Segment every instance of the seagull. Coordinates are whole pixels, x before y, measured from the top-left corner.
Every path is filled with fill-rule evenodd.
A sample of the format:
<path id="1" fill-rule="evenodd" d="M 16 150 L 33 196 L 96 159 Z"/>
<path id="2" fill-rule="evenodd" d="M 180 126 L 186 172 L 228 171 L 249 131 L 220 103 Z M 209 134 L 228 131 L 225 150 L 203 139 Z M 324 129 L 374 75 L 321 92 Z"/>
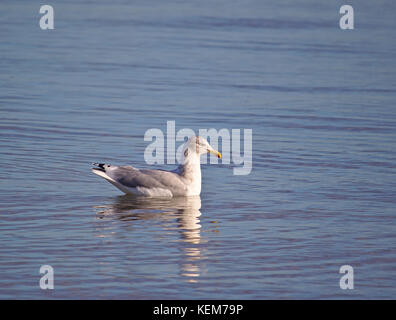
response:
<path id="1" fill-rule="evenodd" d="M 92 168 L 92 172 L 105 179 L 126 194 L 138 196 L 158 197 L 200 196 L 201 191 L 201 178 L 200 155 L 208 153 L 212 153 L 221 159 L 221 153 L 211 147 L 207 140 L 199 136 L 191 136 L 183 146 L 181 163 L 174 171 L 142 169 L 138 169 L 131 166 L 115 166 L 103 163 L 92 163 L 96 167 Z"/>

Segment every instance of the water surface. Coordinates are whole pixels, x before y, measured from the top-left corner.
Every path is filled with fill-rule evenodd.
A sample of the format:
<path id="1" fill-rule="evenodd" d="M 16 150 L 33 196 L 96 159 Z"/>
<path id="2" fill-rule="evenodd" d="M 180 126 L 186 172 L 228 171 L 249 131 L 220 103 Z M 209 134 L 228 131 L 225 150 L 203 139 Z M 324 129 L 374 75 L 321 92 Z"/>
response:
<path id="1" fill-rule="evenodd" d="M 343 31 L 338 28 L 339 10 L 344 1 L 215 1 L 188 3 L 181 1 L 114 1 L 110 2 L 50 1 L 55 10 L 55 30 L 43 31 L 38 27 L 40 1 L 3 1 L 0 5 L 0 210 L 0 298 L 133 299 L 293 299 L 396 298 L 396 235 L 395 231 L 396 155 L 395 64 L 396 44 L 394 38 L 396 4 L 390 1 L 352 1 L 355 11 L 355 31 Z M 151 128 L 165 129 L 168 120 L 176 121 L 176 128 L 253 129 L 253 170 L 248 176 L 233 176 L 234 164 L 202 165 L 203 186 L 200 198 L 164 200 L 137 200 L 124 196 L 111 185 L 90 172 L 91 161 L 149 167 L 144 161 L 144 133 Z M 339 267 L 346 264 L 355 267 L 355 289 L 346 291 L 339 288 Z M 40 266 L 47 264 L 55 269 L 55 290 L 39 289 Z"/>

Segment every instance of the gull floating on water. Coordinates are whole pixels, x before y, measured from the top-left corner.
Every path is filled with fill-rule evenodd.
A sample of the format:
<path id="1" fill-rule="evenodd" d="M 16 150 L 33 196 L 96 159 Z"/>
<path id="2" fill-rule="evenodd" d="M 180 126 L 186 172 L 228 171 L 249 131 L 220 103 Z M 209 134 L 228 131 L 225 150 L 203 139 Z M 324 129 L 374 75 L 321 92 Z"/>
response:
<path id="1" fill-rule="evenodd" d="M 131 166 L 115 166 L 107 164 L 93 163 L 97 168 L 92 168 L 92 172 L 102 177 L 111 183 L 116 187 L 125 193 L 139 196 L 158 197 L 195 196 L 200 195 L 201 189 L 201 179 L 200 154 L 212 153 L 221 159 L 221 154 L 210 146 L 206 139 L 199 136 L 193 136 L 188 139 L 183 148 L 183 158 L 178 168 L 172 171 L 143 169 L 138 169 Z"/>

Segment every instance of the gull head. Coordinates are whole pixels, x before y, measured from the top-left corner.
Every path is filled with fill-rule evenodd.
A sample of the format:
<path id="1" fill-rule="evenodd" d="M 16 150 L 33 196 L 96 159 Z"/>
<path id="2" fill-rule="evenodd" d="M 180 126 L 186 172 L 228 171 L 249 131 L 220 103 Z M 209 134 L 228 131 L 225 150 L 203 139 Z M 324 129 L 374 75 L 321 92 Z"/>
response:
<path id="1" fill-rule="evenodd" d="M 219 158 L 221 158 L 221 153 L 211 147 L 207 140 L 205 138 L 198 136 L 193 136 L 188 139 L 188 140 L 185 145 L 184 152 L 184 156 L 187 157 L 190 153 L 199 155 L 203 154 L 210 153 L 214 155 Z"/>

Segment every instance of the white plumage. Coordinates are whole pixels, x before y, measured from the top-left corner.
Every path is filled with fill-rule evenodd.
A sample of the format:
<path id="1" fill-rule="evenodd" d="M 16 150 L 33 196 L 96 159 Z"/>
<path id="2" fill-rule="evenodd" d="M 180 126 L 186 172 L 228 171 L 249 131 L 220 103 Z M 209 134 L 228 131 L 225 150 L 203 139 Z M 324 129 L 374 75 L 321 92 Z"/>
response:
<path id="1" fill-rule="evenodd" d="M 126 194 L 131 194 L 140 196 L 155 197 L 198 196 L 201 192 L 201 178 L 200 155 L 208 152 L 212 153 L 221 159 L 221 154 L 212 148 L 204 138 L 197 136 L 192 136 L 186 143 L 183 149 L 183 157 L 182 162 L 176 170 L 170 171 L 160 170 L 138 169 L 131 166 L 114 166 L 107 164 L 93 164 L 98 167 L 92 169 L 92 172 L 104 178 Z"/>

